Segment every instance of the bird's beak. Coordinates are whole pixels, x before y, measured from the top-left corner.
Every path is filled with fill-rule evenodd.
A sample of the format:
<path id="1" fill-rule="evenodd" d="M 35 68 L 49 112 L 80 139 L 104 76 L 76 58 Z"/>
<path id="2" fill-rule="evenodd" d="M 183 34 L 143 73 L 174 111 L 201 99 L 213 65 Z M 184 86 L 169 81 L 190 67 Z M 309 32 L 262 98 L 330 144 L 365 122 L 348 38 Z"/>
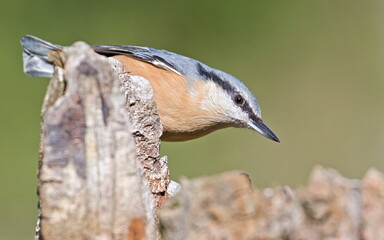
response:
<path id="1" fill-rule="evenodd" d="M 280 141 L 276 135 L 260 120 L 255 121 L 253 120 L 252 120 L 248 122 L 248 125 L 253 129 L 262 135 L 276 142 L 280 142 Z"/>

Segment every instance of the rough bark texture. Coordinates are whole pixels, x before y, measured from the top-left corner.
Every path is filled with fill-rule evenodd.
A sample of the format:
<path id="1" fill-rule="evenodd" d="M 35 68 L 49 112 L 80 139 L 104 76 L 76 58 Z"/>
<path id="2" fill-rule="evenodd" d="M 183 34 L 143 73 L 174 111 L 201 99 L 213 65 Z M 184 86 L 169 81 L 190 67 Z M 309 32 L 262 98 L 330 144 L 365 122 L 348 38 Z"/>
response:
<path id="1" fill-rule="evenodd" d="M 42 109 L 42 129 L 39 168 L 39 188 L 40 206 L 37 239 L 56 239 L 156 239 L 156 211 L 167 196 L 166 187 L 169 182 L 166 159 L 159 159 L 159 138 L 162 132 L 150 84 L 144 79 L 124 73 L 120 63 L 95 54 L 85 43 L 77 43 L 53 57 L 64 63 L 64 69 L 58 68 L 48 88 Z"/>
<path id="2" fill-rule="evenodd" d="M 237 172 L 225 173 L 217 176 L 201 178 L 192 180 L 182 179 L 181 184 L 181 189 L 176 196 L 169 199 L 160 213 L 161 230 L 163 239 L 211 239 L 243 239 L 266 240 L 272 239 L 293 240 L 326 240 L 352 240 L 356 239 L 369 240 L 384 239 L 384 178 L 383 174 L 373 169 L 368 172 L 362 181 L 346 179 L 333 170 L 316 167 L 313 171 L 307 186 L 293 190 L 288 187 L 277 187 L 260 190 L 252 188 L 248 176 Z"/>
<path id="3" fill-rule="evenodd" d="M 121 89 L 125 94 L 126 105 L 131 123 L 132 123 L 132 133 L 135 140 L 137 158 L 144 168 L 147 179 L 149 183 L 150 189 L 155 199 L 155 210 L 157 211 L 167 198 L 167 187 L 170 181 L 166 155 L 160 159 L 160 142 L 159 140 L 162 133 L 162 126 L 157 111 L 155 102 L 153 100 L 153 91 L 149 82 L 145 79 L 139 76 L 131 77 L 126 74 L 119 74 L 122 85 Z M 114 71 L 120 72 L 122 71 L 120 62 L 110 57 L 110 62 L 116 67 L 121 68 Z"/>

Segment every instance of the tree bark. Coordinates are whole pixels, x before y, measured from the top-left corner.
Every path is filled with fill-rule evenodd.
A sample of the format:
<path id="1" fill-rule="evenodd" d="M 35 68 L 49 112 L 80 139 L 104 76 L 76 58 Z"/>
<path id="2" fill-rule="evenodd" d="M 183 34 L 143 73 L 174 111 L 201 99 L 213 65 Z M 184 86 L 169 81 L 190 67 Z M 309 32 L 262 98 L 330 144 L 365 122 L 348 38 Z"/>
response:
<path id="1" fill-rule="evenodd" d="M 64 69 L 58 67 L 49 85 L 42 109 L 42 121 L 40 157 L 38 178 L 39 182 L 38 190 L 40 203 L 37 239 L 153 239 L 157 237 L 156 226 L 156 212 L 167 196 L 166 190 L 169 182 L 166 158 L 159 158 L 159 140 L 162 130 L 149 82 L 142 78 L 125 73 L 120 63 L 113 59 L 109 60 L 93 52 L 91 48 L 83 43 L 77 43 L 52 57 L 64 64 Z"/>

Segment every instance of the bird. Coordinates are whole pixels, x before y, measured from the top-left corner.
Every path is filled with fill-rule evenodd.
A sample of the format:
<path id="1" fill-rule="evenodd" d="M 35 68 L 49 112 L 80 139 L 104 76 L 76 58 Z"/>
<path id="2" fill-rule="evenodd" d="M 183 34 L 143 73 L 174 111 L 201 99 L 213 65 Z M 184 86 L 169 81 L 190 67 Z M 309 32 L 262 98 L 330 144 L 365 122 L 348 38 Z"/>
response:
<path id="1" fill-rule="evenodd" d="M 108 57 L 112 57 L 121 62 L 124 68 L 132 74 L 142 76 L 149 81 L 153 89 L 155 102 L 163 128 L 162 141 L 184 141 L 198 138 L 220 129 L 231 127 L 251 129 L 276 142 L 280 142 L 279 138 L 263 123 L 259 103 L 249 89 L 237 78 L 225 72 L 208 66 L 194 59 L 164 50 L 147 47 L 120 45 L 92 45 L 93 50 L 97 53 Z M 48 56 L 54 52 L 63 50 L 63 46 L 54 44 L 30 35 L 26 35 L 21 38 L 23 52 L 24 72 L 28 75 L 38 77 L 52 77 L 54 72 L 54 63 L 49 60 Z"/>

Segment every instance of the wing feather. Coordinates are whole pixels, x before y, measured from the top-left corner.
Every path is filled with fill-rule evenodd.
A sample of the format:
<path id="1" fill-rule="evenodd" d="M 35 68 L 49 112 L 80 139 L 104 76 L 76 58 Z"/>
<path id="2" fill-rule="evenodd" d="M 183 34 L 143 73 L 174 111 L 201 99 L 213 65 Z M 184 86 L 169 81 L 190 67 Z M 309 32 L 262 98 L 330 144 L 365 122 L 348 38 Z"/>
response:
<path id="1" fill-rule="evenodd" d="M 161 50 L 157 50 L 145 47 L 130 46 L 110 45 L 97 45 L 92 47 L 97 53 L 108 56 L 120 55 L 124 55 L 135 58 L 142 61 L 147 62 L 157 67 L 170 71 L 177 73 L 178 75 L 182 75 L 180 70 L 173 64 L 167 61 L 163 58 L 158 55 L 156 55 L 156 51 L 163 51 Z"/>

